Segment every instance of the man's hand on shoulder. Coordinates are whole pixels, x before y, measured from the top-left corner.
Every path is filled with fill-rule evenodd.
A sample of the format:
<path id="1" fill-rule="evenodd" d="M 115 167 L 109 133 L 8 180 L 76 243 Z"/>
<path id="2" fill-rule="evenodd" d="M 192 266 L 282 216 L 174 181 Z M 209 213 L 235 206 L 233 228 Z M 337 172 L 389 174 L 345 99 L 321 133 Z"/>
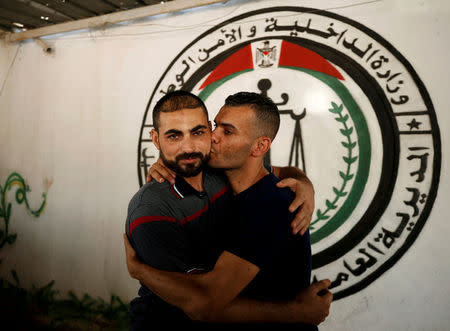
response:
<path id="1" fill-rule="evenodd" d="M 161 183 L 165 180 L 169 181 L 173 185 L 175 181 L 175 173 L 171 170 L 165 166 L 161 158 L 159 157 L 157 161 L 149 168 L 146 180 L 149 182 L 153 179 Z"/>
<path id="2" fill-rule="evenodd" d="M 283 179 L 276 185 L 279 187 L 288 187 L 296 194 L 295 198 L 289 207 L 289 211 L 293 212 L 300 207 L 300 208 L 291 224 L 292 228 L 292 232 L 295 234 L 300 233 L 302 236 L 307 230 L 311 221 L 315 206 L 314 193 L 314 188 L 310 180 L 305 176 L 304 178 L 300 179 L 289 178 Z"/>

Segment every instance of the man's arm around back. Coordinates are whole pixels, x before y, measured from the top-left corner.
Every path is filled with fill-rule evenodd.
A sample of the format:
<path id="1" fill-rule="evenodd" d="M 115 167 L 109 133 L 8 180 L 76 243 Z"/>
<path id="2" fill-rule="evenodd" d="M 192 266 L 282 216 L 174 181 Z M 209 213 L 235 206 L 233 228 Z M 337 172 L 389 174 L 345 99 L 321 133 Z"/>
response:
<path id="1" fill-rule="evenodd" d="M 226 251 L 220 256 L 213 271 L 203 274 L 186 274 L 164 271 L 154 268 L 139 261 L 125 234 L 124 239 L 128 270 L 131 276 L 139 280 L 165 301 L 183 310 L 191 319 L 209 322 L 266 322 L 291 323 L 300 322 L 317 325 L 324 320 L 329 313 L 329 309 L 332 299 L 332 295 L 327 289 L 330 284 L 330 280 L 324 280 L 312 285 L 298 295 L 295 300 L 280 302 L 264 302 L 237 297 L 243 288 L 255 277 L 259 270 L 257 266 Z M 325 289 L 325 294 L 321 296 L 317 294 Z"/>

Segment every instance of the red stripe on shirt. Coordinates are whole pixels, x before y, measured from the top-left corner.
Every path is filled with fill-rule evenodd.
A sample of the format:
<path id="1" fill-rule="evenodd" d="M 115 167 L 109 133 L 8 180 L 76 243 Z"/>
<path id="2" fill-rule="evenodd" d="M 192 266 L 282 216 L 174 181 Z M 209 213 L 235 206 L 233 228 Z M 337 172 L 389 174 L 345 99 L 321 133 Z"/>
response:
<path id="1" fill-rule="evenodd" d="M 178 222 L 174 217 L 166 216 L 145 216 L 135 219 L 130 225 L 130 230 L 129 235 L 131 235 L 133 229 L 139 225 L 152 221 L 163 221 Z M 204 212 L 208 210 L 210 202 L 212 203 L 225 193 L 229 187 L 227 184 L 224 188 L 212 196 L 207 205 L 202 208 L 202 209 L 191 215 L 186 217 L 180 221 L 180 225 L 184 225 L 185 223 L 193 220 L 201 216 Z"/>
<path id="2" fill-rule="evenodd" d="M 214 195 L 213 196 L 210 200 L 210 203 L 214 202 L 215 200 L 221 196 L 228 190 L 229 186 L 228 183 L 225 187 Z"/>
<path id="3" fill-rule="evenodd" d="M 228 185 L 226 185 L 223 189 L 218 192 L 211 197 L 207 205 L 203 207 L 203 208 L 192 215 L 186 217 L 180 221 L 180 225 L 184 225 L 185 223 L 193 220 L 201 216 L 204 212 L 208 210 L 210 202 L 211 203 L 212 203 L 225 193 L 228 189 Z"/>
<path id="4" fill-rule="evenodd" d="M 192 221 L 192 220 L 197 218 L 209 208 L 209 202 L 207 205 L 203 207 L 203 208 L 192 215 L 186 217 L 180 221 L 180 225 L 184 225 L 187 222 Z"/>
<path id="5" fill-rule="evenodd" d="M 129 234 L 130 236 L 134 228 L 141 224 L 153 221 L 164 221 L 177 222 L 175 218 L 174 217 L 166 216 L 144 216 L 134 220 L 130 225 L 130 229 Z"/>

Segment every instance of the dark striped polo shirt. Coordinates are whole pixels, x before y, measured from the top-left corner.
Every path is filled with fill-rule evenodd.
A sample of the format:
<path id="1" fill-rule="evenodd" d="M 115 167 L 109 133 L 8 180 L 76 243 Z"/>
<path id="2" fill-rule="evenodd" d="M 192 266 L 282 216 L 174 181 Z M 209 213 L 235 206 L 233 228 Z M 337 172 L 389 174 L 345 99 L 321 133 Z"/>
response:
<path id="1" fill-rule="evenodd" d="M 132 246 L 136 251 L 142 262 L 159 269 L 187 273 L 197 269 L 208 270 L 212 268 L 221 252 L 219 243 L 215 220 L 225 213 L 226 204 L 230 194 L 226 178 L 222 173 L 209 169 L 203 172 L 203 192 L 199 192 L 194 189 L 181 177 L 177 176 L 173 185 L 167 182 L 159 183 L 155 181 L 146 184 L 134 195 L 129 204 L 126 225 L 126 232 Z M 138 297 L 131 302 L 131 316 L 133 320 L 133 311 L 138 312 L 144 309 L 143 314 L 150 314 L 149 319 L 162 318 L 167 314 L 167 318 L 172 320 L 179 316 L 185 315 L 181 311 L 167 304 L 153 294 L 142 282 Z"/>

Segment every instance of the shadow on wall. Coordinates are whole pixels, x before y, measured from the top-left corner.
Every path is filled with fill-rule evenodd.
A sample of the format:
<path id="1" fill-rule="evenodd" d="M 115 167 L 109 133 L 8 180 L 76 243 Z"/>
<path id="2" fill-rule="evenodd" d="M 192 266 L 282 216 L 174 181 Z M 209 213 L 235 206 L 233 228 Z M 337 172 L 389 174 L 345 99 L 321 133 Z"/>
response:
<path id="1" fill-rule="evenodd" d="M 118 297 L 112 294 L 109 303 L 100 298 L 95 299 L 85 293 L 82 298 L 78 298 L 74 292 L 68 291 L 68 299 L 61 300 L 55 299 L 59 292 L 53 289 L 54 284 L 53 280 L 46 285 L 41 287 L 34 286 L 30 289 L 25 289 L 21 287 L 19 279 L 14 269 L 11 273 L 15 283 L 10 282 L 0 277 L 0 316 L 1 324 L 13 326 L 15 330 L 129 330 L 129 319 L 128 315 L 129 307 Z"/>

